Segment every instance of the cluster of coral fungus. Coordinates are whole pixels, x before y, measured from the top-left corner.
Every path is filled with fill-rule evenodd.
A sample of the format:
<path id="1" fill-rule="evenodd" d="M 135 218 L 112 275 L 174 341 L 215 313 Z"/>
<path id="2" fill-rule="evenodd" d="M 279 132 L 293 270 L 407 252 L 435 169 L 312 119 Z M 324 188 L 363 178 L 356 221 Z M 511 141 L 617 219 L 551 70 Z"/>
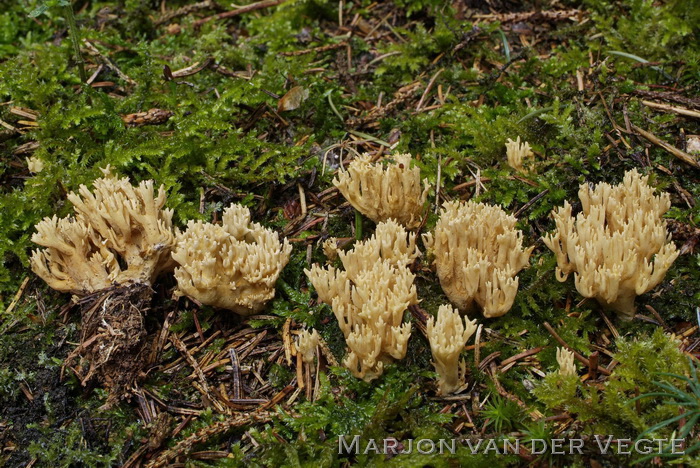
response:
<path id="1" fill-rule="evenodd" d="M 413 283 L 415 277 L 408 267 L 420 254 L 415 244 L 415 234 L 407 234 L 404 228 L 392 220 L 378 224 L 375 234 L 369 239 L 358 243 L 351 251 L 339 253 L 344 270 L 340 270 L 333 267 L 322 268 L 317 265 L 305 271 L 318 294 L 320 300 L 331 306 L 346 340 L 349 351 L 344 363 L 356 376 L 369 381 L 381 375 L 385 364 L 394 359 L 403 359 L 411 332 L 411 323 L 403 321 L 404 313 L 409 306 L 417 303 L 416 287 Z"/>
<path id="2" fill-rule="evenodd" d="M 243 316 L 259 311 L 274 294 L 274 286 L 280 272 L 288 262 L 291 248 L 287 241 L 280 242 L 278 234 L 255 223 L 251 223 L 249 209 L 240 205 L 232 205 L 225 210 L 221 226 L 192 220 L 184 232 L 172 232 L 172 210 L 163 209 L 167 197 L 162 185 L 154 197 L 152 180 L 144 181 L 137 187 L 132 186 L 127 178 L 117 179 L 106 169 L 104 177 L 94 181 L 94 193 L 82 185 L 78 195 L 72 193 L 67 197 L 74 205 L 76 216 L 61 219 L 48 217 L 37 225 L 32 240 L 46 249 L 34 251 L 31 263 L 33 271 L 56 290 L 84 295 L 119 285 L 142 284 L 151 285 L 160 272 L 173 270 L 178 283 L 178 294 L 188 296 L 201 303 L 231 310 Z"/>
<path id="3" fill-rule="evenodd" d="M 407 286 L 412 280 L 407 269 L 401 276 L 399 268 L 414 257 L 392 246 L 392 241 L 380 243 L 387 230 L 386 220 L 394 220 L 410 229 L 420 226 L 429 185 L 424 181 L 421 189 L 420 173 L 407 155 L 397 155 L 386 165 L 371 162 L 369 156 L 357 157 L 334 182 L 344 196 L 358 211 L 379 223 L 376 236 L 341 257 L 345 272 L 314 266 L 307 274 L 323 302 L 330 304 L 346 337 L 349 353 L 345 363 L 357 376 L 370 380 L 382 372 L 383 363 L 392 358 L 397 359 L 404 354 L 409 322 L 403 322 L 404 309 L 417 300 Z M 617 311 L 624 320 L 634 314 L 634 297 L 651 289 L 659 283 L 678 254 L 668 235 L 662 216 L 670 206 L 668 194 L 655 195 L 646 178 L 633 171 L 626 174 L 621 186 L 601 184 L 594 188 L 582 185 L 579 194 L 584 210 L 573 219 L 569 203 L 553 213 L 558 230 L 543 240 L 557 255 L 557 279 L 564 281 L 569 273 L 575 273 L 575 285 L 583 296 L 596 298 L 604 307 Z M 445 203 L 433 232 L 424 234 L 423 241 L 433 260 L 443 290 L 456 309 L 446 305 L 440 307 L 437 317 L 428 319 L 426 331 L 439 381 L 439 392 L 445 394 L 459 389 L 464 381 L 464 368 L 458 356 L 477 326 L 475 321 L 462 320 L 460 313 L 471 313 L 478 308 L 486 318 L 502 316 L 512 308 L 518 289 L 518 272 L 528 266 L 533 247 L 523 247 L 523 234 L 515 227 L 517 219 L 496 206 L 481 203 L 452 201 Z M 523 163 L 534 156 L 529 146 L 518 139 L 507 144 L 508 163 L 518 171 L 525 171 Z M 562 350 L 560 362 L 567 373 L 576 373 L 571 357 Z M 376 300 L 379 289 L 387 296 L 400 301 L 390 305 Z M 324 244 L 324 253 L 336 256 L 335 245 Z M 405 263 L 386 262 L 393 255 L 400 255 Z M 361 259 L 362 269 L 353 265 L 355 259 Z M 386 271 L 386 277 L 381 277 L 377 271 Z M 381 245 L 390 246 L 382 252 Z"/>
<path id="4" fill-rule="evenodd" d="M 151 295 L 145 293 L 160 272 L 174 270 L 178 295 L 185 295 L 200 303 L 248 315 L 261 311 L 275 293 L 275 282 L 289 259 L 292 246 L 274 232 L 251 221 L 249 209 L 235 204 L 224 210 L 221 225 L 190 220 L 185 231 L 172 231 L 172 211 L 163 209 L 166 199 L 163 187 L 154 193 L 152 180 L 133 187 L 126 178 L 118 180 L 107 172 L 94 183 L 94 192 L 81 185 L 80 194 L 68 195 L 76 210 L 75 218 L 48 218 L 38 224 L 33 240 L 46 249 L 33 253 L 32 269 L 54 289 L 80 295 L 139 287 L 135 294 L 143 306 Z M 423 225 L 429 186 L 408 154 L 394 155 L 385 165 L 366 156 L 356 158 L 333 182 L 354 208 L 378 223 L 374 235 L 345 252 L 330 238 L 322 246 L 330 262 L 339 257 L 342 268 L 314 265 L 305 271 L 320 300 L 330 306 L 348 345 L 344 365 L 357 377 L 369 381 L 381 375 L 387 363 L 405 358 L 412 325 L 405 317 L 406 310 L 419 303 L 412 268 L 420 255 L 413 230 Z M 577 290 L 628 320 L 634 314 L 634 298 L 659 284 L 678 254 L 661 216 L 670 208 L 669 194 L 656 195 L 647 178 L 631 170 L 620 185 L 581 185 L 579 192 L 582 209 L 575 217 L 568 202 L 553 213 L 557 231 L 544 237 L 545 244 L 557 255 L 556 279 L 563 281 L 573 272 Z M 485 318 L 504 316 L 513 306 L 519 284 L 517 274 L 528 265 L 533 247 L 523 246 L 523 233 L 516 228 L 517 219 L 497 206 L 474 202 L 452 201 L 444 203 L 434 230 L 422 236 L 450 305 L 445 304 L 424 323 L 441 394 L 453 393 L 463 387 L 465 367 L 459 356 L 479 326 L 463 316 L 479 310 Z M 92 364 L 84 379 L 100 370 L 104 381 L 115 378 L 105 374 L 111 363 L 142 352 L 145 334 L 140 309 L 126 300 L 117 314 L 84 312 L 81 351 Z M 297 345 L 304 362 L 312 362 L 321 337 L 314 331 L 301 331 Z M 528 144 L 508 142 L 508 163 L 521 172 L 524 160 L 533 157 Z M 562 374 L 576 374 L 572 353 L 561 349 L 558 354 Z M 113 331 L 119 322 L 137 338 L 124 341 L 123 334 L 103 334 L 103 322 Z M 100 339 L 115 342 L 118 346 L 89 348 Z M 111 355 L 97 351 L 109 348 Z"/>
<path id="5" fill-rule="evenodd" d="M 106 168 L 103 177 L 94 181 L 93 192 L 83 185 L 77 194 L 68 195 L 76 213 L 74 217 L 45 219 L 38 224 L 32 240 L 45 249 L 33 251 L 31 269 L 54 289 L 82 297 L 82 342 L 66 362 L 69 366 L 76 356 L 90 364 L 85 370 L 80 363 L 74 369 L 84 384 L 95 376 L 110 389 L 111 402 L 129 392 L 143 365 L 143 352 L 147 344 L 143 313 L 149 308 L 152 283 L 161 272 L 174 270 L 179 292 L 202 303 L 232 310 L 245 315 L 259 311 L 273 295 L 277 277 L 288 261 L 291 248 L 287 241 L 281 244 L 277 234 L 250 221 L 248 208 L 233 204 L 224 213 L 222 226 L 191 221 L 185 232 L 173 232 L 171 210 L 164 209 L 166 194 L 162 185 L 155 194 L 152 180 L 144 181 L 134 188 L 127 178 L 118 179 Z"/>
<path id="6" fill-rule="evenodd" d="M 231 205 L 223 213 L 221 226 L 199 221 L 189 221 L 187 229 L 177 235 L 175 248 L 172 255 L 179 266 L 175 271 L 178 287 L 178 294 L 184 294 L 202 303 L 233 311 L 241 315 L 249 315 L 260 311 L 275 294 L 275 285 L 282 268 L 287 264 L 291 251 L 291 246 L 286 239 L 281 244 L 278 234 L 255 223 L 251 223 L 249 209 L 240 205 Z"/>
<path id="7" fill-rule="evenodd" d="M 425 246 L 434 253 L 436 269 L 443 289 L 452 303 L 464 312 L 469 312 L 477 303 L 486 318 L 501 316 L 508 312 L 512 306 L 518 289 L 518 279 L 516 275 L 520 270 L 527 266 L 533 247 L 523 249 L 522 244 L 523 240 L 521 232 L 515 229 L 516 218 L 507 214 L 499 207 L 470 201 L 466 203 L 460 202 L 446 202 L 433 232 L 423 235 Z"/>
<path id="8" fill-rule="evenodd" d="M 345 336 L 349 351 L 345 364 L 357 376 L 369 381 L 381 374 L 385 363 L 392 359 L 401 359 L 405 354 L 410 331 L 410 322 L 404 322 L 404 313 L 408 306 L 417 303 L 413 276 L 408 267 L 419 254 L 415 244 L 415 234 L 407 234 L 399 224 L 411 229 L 421 225 L 428 189 L 427 181 L 421 182 L 419 168 L 412 166 L 410 155 L 396 155 L 388 165 L 372 164 L 368 155 L 357 159 L 333 182 L 357 210 L 379 223 L 375 235 L 349 252 L 339 254 L 345 271 L 316 266 L 306 271 L 321 300 L 331 306 Z M 444 207 L 434 233 L 424 235 L 424 243 L 435 257 L 435 263 L 441 284 L 451 302 L 465 313 L 478 305 L 486 318 L 504 315 L 512 306 L 518 287 L 517 273 L 527 265 L 532 248 L 522 249 L 522 234 L 515 229 L 516 219 L 497 207 L 478 203 L 447 202 Z M 439 389 L 441 393 L 453 392 L 462 385 L 464 371 L 460 372 L 459 355 L 476 328 L 476 321 L 463 321 L 458 311 L 445 304 L 438 313 L 437 322 L 431 319 L 427 324 L 427 332 L 436 369 L 439 375 Z M 331 250 L 324 243 L 324 251 L 335 254 Z"/>
<path id="9" fill-rule="evenodd" d="M 72 193 L 67 196 L 75 208 L 75 217 L 59 218 L 46 218 L 37 225 L 32 241 L 46 248 L 32 252 L 31 264 L 33 271 L 55 289 L 84 297 L 81 301 L 81 343 L 65 362 L 70 367 L 77 361 L 73 369 L 84 384 L 96 376 L 110 391 L 109 404 L 128 392 L 141 371 L 147 335 L 142 314 L 148 307 L 151 294 L 150 286 L 158 274 L 173 267 L 171 252 L 174 242 L 171 219 L 173 212 L 162 208 L 167 200 L 163 186 L 154 194 L 153 181 L 144 181 L 136 187 L 132 186 L 127 178 L 118 179 L 111 174 L 108 166 L 104 171 L 104 177 L 96 179 L 92 193 L 85 185 L 80 187 L 79 194 Z"/>
<path id="10" fill-rule="evenodd" d="M 408 228 L 413 229 L 419 226 L 428 194 L 429 186 L 426 179 L 421 186 L 420 168 L 411 166 L 412 157 L 408 154 L 397 154 L 392 157 L 393 162 L 384 167 L 380 164 L 372 164 L 370 155 L 364 155 L 357 158 L 350 163 L 346 172 L 340 172 L 338 176 L 333 182 L 343 195 L 356 209 L 376 223 L 393 219 Z"/>
<path id="11" fill-rule="evenodd" d="M 648 176 L 641 176 L 635 169 L 625 174 L 622 185 L 613 186 L 603 182 L 592 188 L 586 184 L 580 185 L 579 196 L 583 209 L 574 219 L 571 205 L 567 202 L 553 214 L 557 228 L 556 233 L 546 236 L 543 240 L 556 255 L 558 264 L 556 276 L 559 281 L 565 281 L 570 273 L 574 273 L 576 289 L 585 297 L 594 298 L 603 306 L 619 314 L 622 319 L 631 320 L 635 311 L 634 300 L 636 296 L 651 290 L 659 284 L 679 253 L 670 239 L 663 216 L 670 207 L 670 196 L 666 193 L 655 195 L 654 189 L 647 184 Z"/>
<path id="12" fill-rule="evenodd" d="M 54 289 L 79 295 L 83 295 L 130 281 L 150 284 L 160 272 L 172 268 L 173 262 L 170 255 L 174 242 L 172 227 L 172 211 L 163 209 L 167 197 L 162 186 L 154 196 L 153 181 L 144 181 L 137 187 L 132 186 L 127 178 L 117 179 L 106 168 L 103 176 L 94 182 L 94 193 L 82 184 L 78 194 L 72 193 L 67 196 L 76 210 L 76 216 L 60 219 L 55 216 L 45 219 L 38 224 L 31 240 L 46 249 L 34 251 L 31 261 L 32 269 Z"/>

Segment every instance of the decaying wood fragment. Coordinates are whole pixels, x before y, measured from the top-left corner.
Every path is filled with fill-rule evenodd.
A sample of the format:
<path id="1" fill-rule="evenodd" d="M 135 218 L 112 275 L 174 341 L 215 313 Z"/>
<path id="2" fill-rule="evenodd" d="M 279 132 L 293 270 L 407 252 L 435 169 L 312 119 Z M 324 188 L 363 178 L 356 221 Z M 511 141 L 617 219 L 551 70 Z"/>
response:
<path id="1" fill-rule="evenodd" d="M 148 125 L 158 125 L 167 122 L 174 114 L 173 112 L 164 109 L 153 108 L 147 111 L 129 114 L 122 116 L 122 119 L 127 127 L 138 127 Z"/>
<path id="2" fill-rule="evenodd" d="M 381 107 L 374 107 L 365 117 L 352 118 L 346 121 L 346 125 L 349 127 L 361 127 L 384 117 L 400 106 L 413 96 L 416 90 L 420 88 L 420 82 L 414 82 L 399 89 L 395 94 L 394 99 L 385 106 Z"/>

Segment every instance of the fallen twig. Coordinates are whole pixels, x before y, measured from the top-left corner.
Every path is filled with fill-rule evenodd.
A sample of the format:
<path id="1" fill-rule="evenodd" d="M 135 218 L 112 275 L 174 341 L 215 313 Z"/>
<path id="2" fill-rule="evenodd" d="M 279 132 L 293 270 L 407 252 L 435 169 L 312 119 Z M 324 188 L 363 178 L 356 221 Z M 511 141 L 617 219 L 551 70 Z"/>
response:
<path id="1" fill-rule="evenodd" d="M 676 107 L 666 104 L 660 103 L 644 100 L 642 100 L 642 104 L 656 109 L 663 110 L 687 116 L 696 118 L 700 118 L 700 112 L 680 107 Z"/>
<path id="2" fill-rule="evenodd" d="M 271 421 L 271 413 L 267 412 L 256 412 L 254 413 L 234 415 L 229 419 L 213 424 L 202 429 L 180 442 L 172 448 L 162 453 L 154 460 L 147 465 L 148 468 L 161 468 L 169 465 L 169 462 L 180 456 L 186 455 L 196 445 L 204 442 L 213 437 L 227 432 L 232 429 L 248 425 L 252 423 L 259 423 Z"/>
<path id="3" fill-rule="evenodd" d="M 420 87 L 420 82 L 414 82 L 399 89 L 395 94 L 395 99 L 390 102 L 386 105 L 382 107 L 374 107 L 365 117 L 352 118 L 346 121 L 346 125 L 350 127 L 360 127 L 369 123 L 374 122 L 381 118 L 382 118 L 413 96 L 414 92 Z"/>
<path id="4" fill-rule="evenodd" d="M 425 99 L 433 86 L 436 80 L 439 76 L 444 70 L 445 69 L 440 69 L 432 76 L 429 82 L 416 107 L 416 111 L 420 110 L 424 103 Z"/>
<path id="5" fill-rule="evenodd" d="M 196 62 L 188 67 L 172 72 L 172 78 L 180 78 L 193 75 L 208 67 L 213 64 L 214 60 L 213 57 L 209 57 L 204 60 L 200 62 Z"/>
<path id="6" fill-rule="evenodd" d="M 525 211 L 531 207 L 549 192 L 549 189 L 545 189 L 530 200 L 513 214 L 516 218 L 518 217 Z"/>
<path id="7" fill-rule="evenodd" d="M 15 307 L 19 302 L 28 284 L 30 278 L 28 275 L 23 281 L 20 286 L 16 293 L 11 302 L 4 312 L 4 314 L 9 316 L 12 312 Z"/>
<path id="8" fill-rule="evenodd" d="M 660 139 L 651 133 L 638 127 L 632 123 L 630 128 L 652 143 L 664 149 L 676 157 L 688 164 L 696 168 L 700 168 L 700 163 L 690 155 L 671 145 Z"/>
<path id="9" fill-rule="evenodd" d="M 519 360 L 536 354 L 546 348 L 544 346 L 540 346 L 535 348 L 524 351 L 511 357 L 506 359 L 501 362 L 501 368 L 502 368 L 513 362 L 515 362 Z"/>
<path id="10" fill-rule="evenodd" d="M 38 117 L 38 113 L 30 109 L 14 106 L 10 108 L 9 112 L 12 114 L 29 119 L 33 121 L 36 121 Z"/>
<path id="11" fill-rule="evenodd" d="M 489 14 L 475 15 L 471 18 L 480 19 L 493 21 L 497 21 L 501 23 L 516 22 L 522 22 L 535 19 L 553 21 L 559 21 L 577 18 L 579 22 L 586 12 L 575 9 L 571 9 L 569 10 L 561 10 L 557 11 L 553 10 L 535 11 L 519 13 L 495 14 Z"/>
<path id="12" fill-rule="evenodd" d="M 342 42 L 331 44 L 326 45 L 308 49 L 292 51 L 284 52 L 280 53 L 281 56 L 299 56 L 314 53 L 319 53 L 328 51 L 340 48 L 347 46 L 348 42 L 343 40 Z"/>
<path id="13" fill-rule="evenodd" d="M 100 59 L 107 66 L 111 69 L 123 80 L 129 84 L 134 86 L 138 83 L 132 79 L 118 68 L 112 61 L 112 60 L 103 54 L 91 43 L 87 39 L 83 39 L 83 43 L 87 50 L 89 54 L 94 56 Z"/>
<path id="14" fill-rule="evenodd" d="M 687 107 L 691 107 L 696 109 L 700 109 L 700 98 L 690 98 L 674 92 L 658 92 L 643 90 L 634 90 L 633 95 L 644 97 L 650 99 L 669 101 L 685 105 Z"/>
<path id="15" fill-rule="evenodd" d="M 241 392 L 240 369 L 239 360 L 234 347 L 230 347 L 229 350 L 229 354 L 232 366 L 233 388 L 233 392 L 234 400 L 240 400 L 242 392 Z"/>
<path id="16" fill-rule="evenodd" d="M 203 24 L 212 20 L 217 20 L 234 17 L 245 13 L 270 7 L 279 5 L 285 2 L 287 0 L 265 0 L 243 6 L 234 10 L 229 11 L 206 17 L 195 22 L 193 24 L 195 28 L 199 27 Z"/>
<path id="17" fill-rule="evenodd" d="M 216 8 L 217 6 L 215 2 L 211 0 L 206 0 L 204 1 L 184 6 L 176 10 L 170 12 L 166 14 L 160 18 L 154 21 L 154 26 L 159 26 L 169 22 L 178 17 L 184 16 L 196 11 L 213 8 Z"/>
<path id="18" fill-rule="evenodd" d="M 175 334 L 171 334 L 169 339 L 182 355 L 193 369 L 195 374 L 199 380 L 204 393 L 213 401 L 207 380 L 201 368 L 195 358 L 191 355 L 186 346 Z"/>

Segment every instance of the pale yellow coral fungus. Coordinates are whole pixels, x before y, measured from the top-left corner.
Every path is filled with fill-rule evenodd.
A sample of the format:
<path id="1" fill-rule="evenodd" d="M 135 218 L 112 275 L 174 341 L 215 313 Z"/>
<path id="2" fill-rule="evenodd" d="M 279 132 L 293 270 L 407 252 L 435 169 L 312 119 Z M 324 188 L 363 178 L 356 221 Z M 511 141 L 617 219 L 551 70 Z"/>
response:
<path id="1" fill-rule="evenodd" d="M 296 351 L 302 356 L 302 360 L 306 363 L 312 363 L 315 357 L 316 349 L 320 342 L 320 338 L 317 331 L 301 330 L 297 338 Z"/>
<path id="2" fill-rule="evenodd" d="M 337 243 L 337 238 L 331 237 L 323 241 L 321 245 L 324 254 L 329 261 L 333 261 L 338 258 L 339 249 Z"/>
<path id="3" fill-rule="evenodd" d="M 558 266 L 555 274 L 559 281 L 565 281 L 569 273 L 574 273 L 576 289 L 585 297 L 594 298 L 605 307 L 616 312 L 623 319 L 629 320 L 635 315 L 634 297 L 652 289 L 660 283 L 673 262 L 679 254 L 668 233 L 662 216 L 670 208 L 670 197 L 666 192 L 655 196 L 653 188 L 648 185 L 648 176 L 641 176 L 635 169 L 626 173 L 622 184 L 614 186 L 603 182 L 592 188 L 583 183 L 578 191 L 583 210 L 576 217 L 572 217 L 572 206 L 567 202 L 553 213 L 557 228 L 554 234 L 547 235 L 543 239 L 546 245 L 556 253 Z"/>
<path id="4" fill-rule="evenodd" d="M 104 177 L 95 181 L 93 192 L 82 184 L 78 194 L 70 193 L 67 198 L 73 203 L 76 214 L 75 218 L 46 218 L 36 225 L 37 232 L 32 236 L 32 241 L 46 248 L 34 251 L 31 260 L 32 269 L 54 289 L 77 294 L 84 294 L 105 288 L 115 283 L 140 282 L 151 283 L 161 271 L 172 268 L 170 253 L 174 240 L 172 229 L 172 210 L 163 209 L 166 199 L 165 189 L 161 186 L 155 195 L 152 180 L 142 182 L 136 187 L 132 186 L 128 178 L 116 179 L 106 168 Z"/>
<path id="5" fill-rule="evenodd" d="M 33 157 L 28 157 L 26 158 L 27 166 L 28 170 L 33 173 L 40 173 L 44 168 L 44 162 L 36 156 L 31 156 Z"/>
<path id="6" fill-rule="evenodd" d="M 372 158 L 368 155 L 359 156 L 348 165 L 347 171 L 340 171 L 333 183 L 354 208 L 377 223 L 393 219 L 411 230 L 420 225 L 429 188 L 426 178 L 421 186 L 420 171 L 418 167 L 411 167 L 412 156 L 408 154 L 397 154 L 390 157 L 395 161 L 383 167 L 381 163 L 372 163 Z"/>
<path id="7" fill-rule="evenodd" d="M 529 143 L 525 142 L 521 143 L 520 137 L 518 136 L 515 142 L 509 138 L 506 144 L 506 152 L 508 164 L 514 169 L 520 172 L 527 172 L 522 163 L 531 161 L 534 156 L 533 152 L 531 150 Z"/>
<path id="8" fill-rule="evenodd" d="M 374 237 L 359 243 L 352 251 L 339 253 L 345 270 L 339 270 L 332 267 L 322 268 L 316 265 L 305 272 L 316 290 L 320 300 L 330 305 L 345 337 L 349 352 L 344 362 L 354 375 L 367 381 L 374 379 L 383 373 L 384 365 L 394 359 L 402 359 L 405 355 L 412 325 L 403 322 L 404 313 L 409 306 L 418 302 L 413 275 L 407 267 L 420 253 L 415 245 L 415 235 L 407 236 L 406 231 L 395 222 L 379 223 Z"/>
<path id="9" fill-rule="evenodd" d="M 340 251 L 339 256 L 347 271 L 353 276 L 360 271 L 369 269 L 380 260 L 388 260 L 392 265 L 400 267 L 408 267 L 421 254 L 416 245 L 416 235 L 412 233 L 406 233 L 405 229 L 394 220 L 388 220 L 377 225 L 375 232 L 370 239 L 357 243 L 352 250 L 345 252 Z"/>
<path id="10" fill-rule="evenodd" d="M 563 376 L 567 376 L 576 375 L 576 368 L 574 362 L 574 353 L 566 348 L 558 347 L 556 354 L 556 359 L 559 366 L 558 373 Z"/>
<path id="11" fill-rule="evenodd" d="M 433 364 L 438 374 L 439 394 L 444 395 L 457 391 L 464 383 L 464 363 L 459 361 L 459 357 L 467 342 L 477 329 L 476 320 L 470 321 L 466 318 L 462 319 L 459 312 L 448 305 L 441 305 L 438 311 L 437 320 L 432 317 L 428 319 L 426 329 L 433 359 Z"/>
<path id="12" fill-rule="evenodd" d="M 278 234 L 255 223 L 251 223 L 249 210 L 243 206 L 233 204 L 224 211 L 221 226 L 199 221 L 190 221 L 185 231 L 177 234 L 176 245 L 172 255 L 179 266 L 174 272 L 178 283 L 178 294 L 184 294 L 204 304 L 231 310 L 241 315 L 249 315 L 260 311 L 274 295 L 276 282 L 281 271 L 288 262 L 292 247 L 286 239 L 281 243 Z"/>
<path id="13" fill-rule="evenodd" d="M 433 233 L 423 234 L 424 244 L 434 253 L 437 272 L 442 287 L 451 302 L 462 311 L 470 311 L 476 303 L 482 310 L 485 317 L 498 317 L 508 312 L 512 306 L 518 287 L 517 273 L 527 265 L 533 247 L 523 248 L 522 233 L 515 229 L 516 218 L 507 214 L 498 207 L 481 203 L 452 201 L 445 203 Z"/>

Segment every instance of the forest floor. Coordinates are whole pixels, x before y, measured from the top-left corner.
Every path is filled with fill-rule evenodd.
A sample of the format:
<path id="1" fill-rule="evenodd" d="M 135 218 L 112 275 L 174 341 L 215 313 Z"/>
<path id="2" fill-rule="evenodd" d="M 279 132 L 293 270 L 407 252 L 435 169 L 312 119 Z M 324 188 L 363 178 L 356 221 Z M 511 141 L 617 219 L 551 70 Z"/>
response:
<path id="1" fill-rule="evenodd" d="M 686 437 L 684 448 L 698 447 L 700 384 L 694 371 L 700 350 L 700 171 L 697 166 L 700 142 L 700 9 L 695 1 L 542 0 L 392 1 L 269 0 L 243 6 L 209 0 L 193 3 L 182 0 L 78 0 L 74 6 L 86 81 L 81 80 L 63 0 L 0 2 L 0 366 L 0 466 L 285 466 L 620 466 L 674 462 L 700 467 L 696 454 L 660 454 L 602 454 L 591 441 L 595 434 L 633 440 L 652 427 L 646 438 Z M 63 363 L 80 339 L 80 312 L 70 295 L 53 291 L 28 268 L 33 228 L 43 217 L 72 213 L 65 195 L 96 179 L 107 164 L 119 175 L 164 185 L 179 228 L 190 219 L 217 220 L 223 208 L 234 202 L 249 206 L 255 221 L 282 233 L 295 247 L 265 312 L 245 319 L 173 295 L 175 281 L 166 274 L 156 284 L 145 324 L 153 343 L 146 373 L 129 398 L 105 410 L 106 390 L 93 382 L 84 386 Z M 332 236 L 349 246 L 358 235 L 371 236 L 375 224 L 359 218 L 331 183 L 336 169 L 362 152 L 377 158 L 410 152 L 430 184 L 430 213 L 421 231 L 433 230 L 442 201 L 471 199 L 496 204 L 517 216 L 527 244 L 535 247 L 511 312 L 495 320 L 476 317 L 482 329 L 465 351 L 469 386 L 456 396 L 439 397 L 422 322 L 447 300 L 425 255 L 414 267 L 420 305 L 405 318 L 415 323 L 406 358 L 389 366 L 378 380 L 363 383 L 338 364 L 345 354 L 344 338 L 329 307 L 319 303 L 302 270 L 325 260 L 320 242 Z M 577 208 L 579 183 L 620 182 L 625 171 L 635 168 L 650 176 L 650 184 L 672 196 L 667 225 L 681 254 L 658 287 L 638 298 L 635 320 L 623 322 L 577 292 L 572 278 L 562 284 L 554 279 L 555 257 L 540 238 L 555 227 L 549 213 L 568 199 Z M 379 441 L 419 439 L 498 440 L 522 440 L 518 452 L 473 451 L 461 442 L 454 454 L 338 454 L 338 436 L 356 434 Z M 316 366 L 310 368 L 294 355 L 292 342 L 302 327 L 318 328 L 324 343 Z M 516 173 L 506 162 L 505 141 L 519 137 L 532 145 L 536 157 L 528 174 Z M 586 439 L 582 454 L 532 453 L 526 440 Z M 556 349 L 562 345 L 577 352 L 577 377 L 558 378 Z"/>

